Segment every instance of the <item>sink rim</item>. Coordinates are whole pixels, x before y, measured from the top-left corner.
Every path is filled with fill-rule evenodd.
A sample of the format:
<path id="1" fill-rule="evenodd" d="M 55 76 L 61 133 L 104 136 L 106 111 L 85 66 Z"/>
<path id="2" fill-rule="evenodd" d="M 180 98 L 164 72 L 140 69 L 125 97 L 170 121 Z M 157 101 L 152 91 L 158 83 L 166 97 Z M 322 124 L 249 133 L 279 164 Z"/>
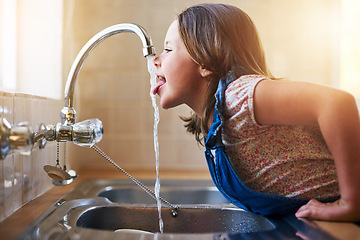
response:
<path id="1" fill-rule="evenodd" d="M 161 187 L 160 192 L 160 196 L 174 205 L 186 204 L 199 205 L 231 204 L 220 192 L 215 186 L 200 187 L 198 186 L 171 186 L 167 185 Z M 98 191 L 99 192 L 95 195 L 99 197 L 104 197 L 108 199 L 114 203 L 138 203 L 151 204 L 157 201 L 154 199 L 141 189 L 139 188 L 127 186 L 107 186 Z"/>
<path id="2" fill-rule="evenodd" d="M 73 190 L 68 193 L 64 195 L 63 199 L 67 200 L 71 200 L 79 198 L 86 198 L 97 197 L 98 193 L 102 191 L 105 187 L 115 187 L 130 188 L 139 189 L 139 187 L 129 179 L 103 179 L 91 178 L 83 181 L 76 186 Z M 187 188 L 187 187 L 200 189 L 205 187 L 216 188 L 212 180 L 170 180 L 166 179 L 161 181 L 161 189 L 165 189 L 169 187 L 174 188 Z M 143 184 L 149 187 L 153 187 L 155 184 L 155 180 L 150 179 L 140 180 Z"/>

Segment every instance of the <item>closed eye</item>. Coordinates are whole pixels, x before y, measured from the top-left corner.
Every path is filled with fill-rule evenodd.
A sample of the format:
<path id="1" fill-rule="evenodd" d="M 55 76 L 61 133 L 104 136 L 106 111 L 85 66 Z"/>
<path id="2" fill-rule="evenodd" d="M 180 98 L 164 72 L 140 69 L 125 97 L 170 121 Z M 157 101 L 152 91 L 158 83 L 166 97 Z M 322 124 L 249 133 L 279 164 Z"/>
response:
<path id="1" fill-rule="evenodd" d="M 167 53 L 171 52 L 173 50 L 166 48 L 163 50 Z"/>

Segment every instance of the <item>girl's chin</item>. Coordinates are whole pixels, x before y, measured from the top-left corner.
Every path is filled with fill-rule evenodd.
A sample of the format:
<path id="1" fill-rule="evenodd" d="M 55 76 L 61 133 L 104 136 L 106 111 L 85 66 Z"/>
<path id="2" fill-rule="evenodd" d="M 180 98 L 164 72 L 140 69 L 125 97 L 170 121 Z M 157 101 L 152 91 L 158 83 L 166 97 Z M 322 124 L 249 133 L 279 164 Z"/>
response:
<path id="1" fill-rule="evenodd" d="M 168 109 L 172 107 L 169 107 L 166 103 L 162 103 L 160 100 L 160 106 L 164 109 Z"/>
<path id="2" fill-rule="evenodd" d="M 176 105 L 175 105 L 168 101 L 166 101 L 166 98 L 162 97 L 160 97 L 160 106 L 164 109 L 168 109 L 178 106 Z"/>

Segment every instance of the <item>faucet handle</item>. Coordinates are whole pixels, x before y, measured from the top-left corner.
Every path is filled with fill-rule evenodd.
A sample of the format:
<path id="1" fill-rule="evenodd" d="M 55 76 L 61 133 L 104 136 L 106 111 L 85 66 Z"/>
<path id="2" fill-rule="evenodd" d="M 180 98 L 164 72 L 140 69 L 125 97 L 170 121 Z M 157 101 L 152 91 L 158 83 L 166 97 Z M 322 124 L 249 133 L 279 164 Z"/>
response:
<path id="1" fill-rule="evenodd" d="M 85 147 L 90 147 L 94 145 L 96 143 L 101 141 L 103 133 L 103 127 L 102 122 L 98 119 L 93 119 L 85 120 L 81 122 L 77 123 L 72 126 L 73 128 L 73 140 L 74 144 Z"/>
<path id="2" fill-rule="evenodd" d="M 30 155 L 31 153 L 32 148 L 34 144 L 34 135 L 32 129 L 32 128 L 28 122 L 22 122 L 12 127 L 10 131 L 10 135 L 9 137 L 11 146 L 14 151 L 19 153 L 23 155 Z"/>
<path id="3" fill-rule="evenodd" d="M 29 155 L 33 146 L 34 142 L 34 135 L 31 126 L 26 122 L 21 122 L 15 126 L 11 127 L 11 125 L 4 117 L 0 117 L 0 134 L 1 152 L 0 159 L 4 159 L 10 151 L 17 152 L 24 155 Z"/>

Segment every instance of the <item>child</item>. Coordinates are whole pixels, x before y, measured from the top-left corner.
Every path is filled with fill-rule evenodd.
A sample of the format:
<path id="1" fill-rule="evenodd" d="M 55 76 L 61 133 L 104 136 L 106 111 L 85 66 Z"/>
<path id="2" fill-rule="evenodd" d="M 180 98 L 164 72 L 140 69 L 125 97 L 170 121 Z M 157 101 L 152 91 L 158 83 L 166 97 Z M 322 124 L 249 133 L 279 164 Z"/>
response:
<path id="1" fill-rule="evenodd" d="M 236 205 L 254 213 L 264 215 L 275 215 L 296 212 L 296 216 L 331 221 L 360 221 L 360 124 L 359 115 L 354 98 L 348 93 L 328 87 L 309 83 L 287 81 L 275 79 L 267 67 L 261 43 L 254 25 L 248 15 L 236 7 L 222 4 L 201 4 L 189 8 L 179 15 L 169 28 L 165 40 L 165 50 L 154 60 L 159 81 L 152 88 L 152 93 L 160 95 L 160 104 L 165 110 L 185 103 L 195 112 L 191 117 L 182 119 L 186 122 L 187 131 L 193 133 L 199 143 L 204 137 L 206 150 L 205 154 L 213 181 L 226 198 Z"/>

